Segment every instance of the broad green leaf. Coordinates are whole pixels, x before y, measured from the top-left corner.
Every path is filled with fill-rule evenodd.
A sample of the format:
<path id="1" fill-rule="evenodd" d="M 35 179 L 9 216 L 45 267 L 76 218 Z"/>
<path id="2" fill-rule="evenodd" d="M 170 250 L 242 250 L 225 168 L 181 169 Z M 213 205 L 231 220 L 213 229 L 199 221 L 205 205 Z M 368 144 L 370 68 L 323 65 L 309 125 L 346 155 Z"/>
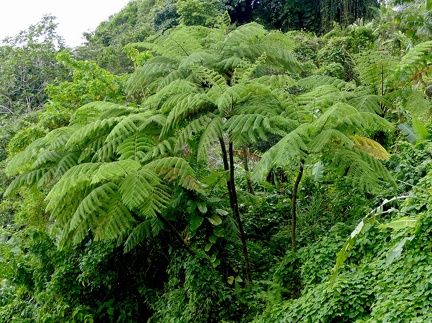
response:
<path id="1" fill-rule="evenodd" d="M 222 223 L 222 219 L 217 215 L 213 215 L 213 216 L 207 218 L 210 223 L 215 226 L 217 226 L 221 224 Z"/>
<path id="2" fill-rule="evenodd" d="M 217 213 L 222 216 L 224 216 L 228 215 L 228 212 L 222 209 L 216 209 L 216 213 Z"/>
<path id="3" fill-rule="evenodd" d="M 418 141 L 422 141 L 428 139 L 430 136 L 424 124 L 419 121 L 420 120 L 414 119 L 412 123 L 412 125 L 415 135 L 417 143 Z"/>
<path id="4" fill-rule="evenodd" d="M 323 178 L 324 170 L 324 164 L 321 162 L 323 161 L 317 161 L 319 162 L 315 163 L 314 168 L 313 166 L 312 176 L 315 181 L 319 181 Z"/>
<path id="5" fill-rule="evenodd" d="M 404 246 L 407 241 L 412 241 L 414 238 L 414 236 L 410 236 L 412 237 L 406 237 L 399 242 L 395 247 L 391 249 L 387 257 L 386 262 L 387 265 L 391 264 L 391 263 L 401 255 Z"/>
<path id="6" fill-rule="evenodd" d="M 207 253 L 211 248 L 213 245 L 212 243 L 207 243 L 204 249 Z"/>
<path id="7" fill-rule="evenodd" d="M 223 227 L 218 227 L 214 229 L 213 232 L 215 236 L 220 237 L 224 237 L 225 235 L 225 231 Z"/>
<path id="8" fill-rule="evenodd" d="M 398 127 L 409 142 L 414 143 L 417 141 L 416 136 L 414 130 L 411 126 L 406 123 L 402 123 L 404 124 L 400 124 Z"/>
<path id="9" fill-rule="evenodd" d="M 215 242 L 216 244 L 217 239 L 218 238 L 214 235 L 211 235 L 209 238 L 210 243 L 214 244 Z"/>
<path id="10" fill-rule="evenodd" d="M 416 218 L 405 217 L 380 225 L 380 227 L 385 228 L 391 228 L 395 230 L 399 230 L 408 227 L 415 227 L 417 223 L 417 219 Z"/>
<path id="11" fill-rule="evenodd" d="M 193 216 L 190 222 L 190 230 L 193 232 L 195 232 L 201 225 L 204 219 L 203 217 L 197 216 Z"/>
<path id="12" fill-rule="evenodd" d="M 205 202 L 198 202 L 197 205 L 198 208 L 201 213 L 203 214 L 207 213 L 207 206 Z"/>
<path id="13" fill-rule="evenodd" d="M 231 285 L 233 284 L 235 278 L 233 277 L 235 276 L 229 276 L 227 279 L 228 284 Z"/>

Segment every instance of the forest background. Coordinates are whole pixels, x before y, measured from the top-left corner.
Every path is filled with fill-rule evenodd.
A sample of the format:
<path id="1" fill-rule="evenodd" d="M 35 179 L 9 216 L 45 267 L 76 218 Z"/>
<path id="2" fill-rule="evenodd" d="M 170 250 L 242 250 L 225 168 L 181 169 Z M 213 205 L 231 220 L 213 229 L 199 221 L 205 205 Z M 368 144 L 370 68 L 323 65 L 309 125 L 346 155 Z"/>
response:
<path id="1" fill-rule="evenodd" d="M 3 40 L 0 47 L 0 193 L 0 322 L 431 322 L 432 302 L 431 123 L 432 1 L 377 1 L 357 0 L 267 1 L 135 0 L 87 34 L 84 46 L 68 49 L 56 32 L 56 17 L 47 16 L 17 35 Z"/>

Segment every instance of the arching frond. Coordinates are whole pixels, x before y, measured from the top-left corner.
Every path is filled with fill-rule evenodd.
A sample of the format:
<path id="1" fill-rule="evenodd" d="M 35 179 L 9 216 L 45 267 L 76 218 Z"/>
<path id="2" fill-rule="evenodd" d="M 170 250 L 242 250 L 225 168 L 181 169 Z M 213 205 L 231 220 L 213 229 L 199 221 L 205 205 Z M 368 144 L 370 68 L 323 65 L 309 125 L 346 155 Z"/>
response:
<path id="1" fill-rule="evenodd" d="M 91 229 L 93 230 L 97 227 L 100 217 L 108 211 L 108 207 L 111 199 L 115 196 L 118 189 L 117 185 L 111 182 L 109 182 L 96 187 L 92 190 L 80 203 L 77 209 L 70 220 L 69 231 L 71 231 L 81 225 L 84 225 L 87 232 Z"/>
<path id="2" fill-rule="evenodd" d="M 408 53 L 403 56 L 399 63 L 395 68 L 395 71 L 400 72 L 396 74 L 402 73 L 402 72 L 413 76 L 414 74 L 419 72 L 423 70 L 428 67 L 429 67 L 430 63 L 430 56 L 432 49 L 432 41 L 427 41 L 421 43 L 410 49 Z"/>
<path id="3" fill-rule="evenodd" d="M 91 123 L 96 121 L 100 119 L 101 114 L 112 109 L 120 109 L 125 108 L 118 104 L 113 103 L 104 101 L 95 101 L 97 102 L 92 102 L 85 105 L 77 109 L 71 118 L 71 125 L 83 125 Z"/>
<path id="4" fill-rule="evenodd" d="M 383 114 L 382 106 L 390 106 L 390 102 L 382 96 L 371 94 L 367 94 L 363 95 L 358 95 L 348 100 L 348 103 L 355 107 L 358 111 L 374 113 L 379 114 Z"/>
<path id="5" fill-rule="evenodd" d="M 178 26 L 164 32 L 165 33 L 155 35 L 153 42 L 156 46 L 152 47 L 158 54 L 170 57 L 179 58 L 190 55 L 194 53 L 202 51 L 205 47 L 206 43 L 206 38 L 212 31 L 212 29 L 201 26 Z"/>
<path id="6" fill-rule="evenodd" d="M 178 147 L 177 137 L 171 137 L 167 139 L 162 141 L 152 147 L 144 156 L 142 160 L 142 162 L 147 162 L 156 158 L 164 156 L 171 155 L 175 152 Z"/>
<path id="7" fill-rule="evenodd" d="M 172 129 L 176 127 L 179 122 L 185 119 L 191 115 L 198 113 L 198 111 L 203 110 L 211 109 L 214 105 L 209 97 L 203 93 L 198 94 L 194 94 L 186 96 L 176 104 L 174 108 L 170 112 L 167 117 L 166 122 L 161 132 L 161 137 L 163 137 L 169 133 L 170 133 Z"/>
<path id="8" fill-rule="evenodd" d="M 199 182 L 195 177 L 195 173 L 194 171 L 187 161 L 182 158 L 176 157 L 165 157 L 167 158 L 162 158 L 149 163 L 142 168 L 150 169 L 160 176 L 163 176 L 163 180 L 170 181 L 174 181 L 178 180 L 180 185 L 185 188 L 189 190 L 194 190 L 198 191 L 200 188 Z"/>
<path id="9" fill-rule="evenodd" d="M 77 129 L 70 137 L 66 144 L 66 147 L 75 147 L 79 149 L 84 147 L 88 141 L 94 141 L 94 139 L 102 136 L 106 136 L 111 130 L 122 118 L 116 117 L 101 120 L 97 120 L 86 125 L 81 128 Z"/>
<path id="10" fill-rule="evenodd" d="M 120 194 L 116 194 L 109 202 L 106 213 L 100 215 L 100 218 L 98 222 L 98 226 L 94 230 L 95 240 L 122 240 L 123 238 L 130 230 L 137 221 L 132 215 L 128 208 L 122 203 Z"/>
<path id="11" fill-rule="evenodd" d="M 367 191 L 374 191 L 378 189 L 382 189 L 383 184 L 395 184 L 389 172 L 378 160 L 368 153 L 354 149 L 335 149 L 331 163 L 334 169 L 342 176 L 348 176 L 352 180 L 354 185 Z"/>
<path id="12" fill-rule="evenodd" d="M 304 87 L 308 89 L 311 89 L 322 86 L 332 86 L 340 90 L 344 88 L 348 83 L 340 79 L 334 77 L 322 75 L 313 75 L 308 77 L 307 77 L 297 81 L 298 85 Z"/>
<path id="13" fill-rule="evenodd" d="M 220 50 L 225 52 L 234 51 L 237 47 L 255 44 L 259 42 L 263 37 L 266 33 L 264 27 L 256 23 L 249 23 L 239 27 L 232 31 L 219 43 L 215 47 Z"/>
<path id="14" fill-rule="evenodd" d="M 375 158 L 379 160 L 386 160 L 390 158 L 390 155 L 382 145 L 375 141 L 369 138 L 360 136 L 350 136 L 350 138 L 354 143 L 356 148 L 361 150 L 371 155 Z"/>
<path id="15" fill-rule="evenodd" d="M 151 217 L 156 216 L 156 212 L 161 212 L 171 200 L 170 192 L 169 188 L 161 183 L 161 180 L 157 174 L 147 166 L 135 172 L 130 174 L 121 182 L 120 186 L 121 200 L 130 210 L 134 210 L 145 217 Z"/>
<path id="16" fill-rule="evenodd" d="M 146 159 L 146 154 L 154 148 L 155 144 L 155 140 L 149 136 L 143 131 L 142 132 L 138 132 L 130 136 L 121 143 L 116 147 L 116 152 L 120 155 L 118 159 L 123 160 L 131 159 L 137 161 L 142 161 Z"/>
<path id="17" fill-rule="evenodd" d="M 128 94 L 132 95 L 141 94 L 145 96 L 155 92 L 159 84 L 155 82 L 160 80 L 163 76 L 167 75 L 172 72 L 177 70 L 178 64 L 178 60 L 172 58 L 161 56 L 157 56 L 150 59 L 141 67 L 136 69 L 132 75 L 129 78 L 126 84 Z"/>
<path id="18" fill-rule="evenodd" d="M 103 163 L 84 163 L 75 166 L 69 169 L 54 186 L 48 194 L 46 200 L 48 201 L 47 208 L 48 211 L 54 209 L 57 203 L 62 203 L 62 199 L 67 195 L 73 190 L 82 190 L 91 183 L 91 179 L 94 174 Z"/>
<path id="19" fill-rule="evenodd" d="M 374 94 L 384 95 L 383 90 L 385 90 L 386 85 L 387 81 L 386 80 L 388 77 L 393 75 L 393 69 L 397 62 L 397 58 L 390 55 L 390 53 L 383 51 L 364 51 L 356 57 L 356 63 L 355 69 L 359 76 L 363 84 L 371 86 L 374 90 Z"/>
<path id="20" fill-rule="evenodd" d="M 140 163 L 131 159 L 126 160 L 122 160 L 108 163 L 101 164 L 97 171 L 94 174 L 91 179 L 91 184 L 97 184 L 101 182 L 111 181 L 115 179 L 121 178 L 137 170 L 141 167 Z"/>
<path id="21" fill-rule="evenodd" d="M 209 124 L 215 116 L 212 114 L 208 114 L 210 115 L 204 115 L 190 121 L 187 125 L 187 126 L 182 129 L 180 134 L 178 138 L 178 143 L 179 147 L 180 147 L 184 146 L 187 142 L 187 140 L 191 138 L 205 129 L 206 129 Z"/>
<path id="22" fill-rule="evenodd" d="M 310 105 L 317 108 L 327 107 L 332 104 L 333 104 L 335 100 L 340 92 L 335 86 L 331 85 L 324 85 L 313 88 L 311 91 L 297 96 L 295 99 L 298 104 L 305 105 Z"/>
<path id="23" fill-rule="evenodd" d="M 129 235 L 124 245 L 124 251 L 127 252 L 131 251 L 131 250 L 145 239 L 148 238 L 156 237 L 163 228 L 163 224 L 156 218 L 151 218 L 145 220 L 136 226 Z"/>
<path id="24" fill-rule="evenodd" d="M 310 124 L 303 124 L 288 134 L 284 137 L 264 154 L 253 170 L 251 178 L 257 182 L 263 181 L 271 169 L 277 167 L 283 167 L 297 163 L 306 158 L 306 153 L 308 150 L 307 144 L 308 138 L 312 129 Z"/>
<path id="25" fill-rule="evenodd" d="M 34 185 L 38 183 L 43 177 L 47 172 L 50 172 L 50 167 L 46 167 L 48 168 L 35 169 L 35 170 L 28 171 L 16 177 L 8 187 L 4 193 L 4 197 L 9 196 L 17 191 L 22 187 L 24 186 L 29 187 Z"/>
<path id="26" fill-rule="evenodd" d="M 45 145 L 44 138 L 39 138 L 34 141 L 21 152 L 20 152 L 10 159 L 5 169 L 6 174 L 10 176 L 14 175 L 28 167 L 31 162 L 37 157 L 40 151 Z"/>
<path id="27" fill-rule="evenodd" d="M 197 154 L 197 160 L 208 160 L 208 151 L 213 144 L 214 146 L 214 141 L 222 137 L 222 129 L 223 125 L 222 118 L 215 116 L 207 125 L 205 129 L 201 135 L 199 142 Z"/>
<path id="28" fill-rule="evenodd" d="M 320 132 L 315 136 L 313 138 L 309 144 L 309 151 L 312 153 L 317 153 L 323 150 L 324 147 L 330 144 L 344 145 L 350 148 L 354 145 L 353 141 L 347 136 L 343 133 L 335 129 L 327 129 Z"/>

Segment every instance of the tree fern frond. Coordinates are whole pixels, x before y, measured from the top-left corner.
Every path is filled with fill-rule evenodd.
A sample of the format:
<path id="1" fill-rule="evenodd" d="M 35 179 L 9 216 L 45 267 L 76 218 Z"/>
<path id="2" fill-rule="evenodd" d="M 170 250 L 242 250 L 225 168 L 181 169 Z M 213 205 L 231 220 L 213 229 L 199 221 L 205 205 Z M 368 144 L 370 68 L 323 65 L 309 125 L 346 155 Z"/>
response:
<path id="1" fill-rule="evenodd" d="M 182 80 L 187 81 L 190 75 L 190 70 L 186 69 L 187 68 L 184 68 L 180 69 L 174 70 L 169 73 L 168 74 L 163 76 L 163 77 L 158 83 L 157 89 L 157 93 L 158 93 L 163 89 L 172 83 L 177 81 L 178 80 Z"/>
<path id="2" fill-rule="evenodd" d="M 113 109 L 120 109 L 125 108 L 121 105 L 104 101 L 95 101 L 97 102 L 92 102 L 84 105 L 76 110 L 74 114 L 72 115 L 70 125 L 82 125 L 94 122 L 100 119 L 101 114 L 106 111 Z"/>
<path id="3" fill-rule="evenodd" d="M 372 192 L 378 189 L 382 189 L 383 184 L 388 183 L 393 184 L 394 182 L 390 174 L 382 164 L 370 154 L 359 150 L 343 149 L 336 149 L 334 152 L 333 158 L 331 162 L 335 170 L 338 170 L 339 175 L 344 176 L 348 176 L 352 180 L 354 185 L 367 191 L 371 191 Z"/>
<path id="4" fill-rule="evenodd" d="M 111 129 L 122 119 L 118 117 L 114 117 L 109 119 L 97 120 L 92 122 L 75 131 L 70 137 L 66 144 L 67 148 L 77 147 L 78 149 L 84 147 L 89 140 L 93 140 L 95 138 L 107 135 Z"/>
<path id="5" fill-rule="evenodd" d="M 211 114 L 207 115 L 204 115 L 190 121 L 182 130 L 178 138 L 178 143 L 179 147 L 180 147 L 184 146 L 187 142 L 187 140 L 191 138 L 205 129 L 206 129 L 209 124 L 215 116 Z"/>
<path id="6" fill-rule="evenodd" d="M 194 190 L 198 191 L 200 188 L 199 182 L 195 177 L 195 173 L 194 171 L 187 161 L 182 158 L 178 157 L 165 157 L 151 162 L 144 166 L 144 168 L 150 169 L 160 176 L 163 176 L 163 180 L 169 181 L 173 181 L 178 180 L 180 185 L 186 189 L 190 190 Z"/>
<path id="7" fill-rule="evenodd" d="M 188 56 L 182 59 L 180 64 L 179 67 L 181 69 L 187 69 L 192 67 L 193 66 L 210 66 L 214 64 L 219 61 L 220 61 L 220 57 L 218 57 L 212 54 L 205 52 L 196 52 L 192 53 Z"/>
<path id="8" fill-rule="evenodd" d="M 260 44 L 256 44 L 251 46 L 245 47 L 241 47 L 235 51 L 241 55 L 251 61 L 255 61 L 265 53 L 265 58 L 268 65 L 278 68 L 283 68 L 283 69 L 292 73 L 298 73 L 301 71 L 301 67 L 294 54 L 284 48 L 277 48 L 277 47 Z"/>
<path id="9" fill-rule="evenodd" d="M 385 90 L 386 83 L 387 83 L 386 79 L 394 73 L 393 69 L 397 62 L 397 58 L 391 56 L 388 52 L 382 51 L 364 51 L 356 57 L 356 63 L 355 69 L 359 76 L 363 84 L 371 86 L 374 90 L 374 94 L 384 95 L 383 90 Z"/>
<path id="10" fill-rule="evenodd" d="M 189 56 L 193 53 L 202 51 L 204 48 L 206 36 L 211 33 L 211 29 L 201 26 L 180 26 L 169 29 L 162 34 L 156 35 L 153 41 L 157 46 L 153 48 L 158 54 L 170 57 L 180 58 L 185 56 Z"/>
<path id="11" fill-rule="evenodd" d="M 205 129 L 201 135 L 198 146 L 197 155 L 197 160 L 208 160 L 208 152 L 209 148 L 213 145 L 215 140 L 222 137 L 222 131 L 223 123 L 221 118 L 215 116 L 207 125 Z"/>
<path id="12" fill-rule="evenodd" d="M 390 155 L 382 145 L 375 141 L 369 138 L 360 136 L 350 136 L 350 138 L 354 143 L 356 148 L 361 150 L 371 155 L 375 158 L 381 160 L 386 160 L 390 158 Z"/>
<path id="13" fill-rule="evenodd" d="M 171 137 L 167 139 L 159 142 L 158 144 L 153 146 L 144 156 L 142 160 L 142 162 L 147 162 L 156 158 L 172 154 L 177 148 L 178 147 L 178 143 L 177 138 L 173 137 Z"/>
<path id="14" fill-rule="evenodd" d="M 230 72 L 234 70 L 238 67 L 243 65 L 245 61 L 241 58 L 236 56 L 230 56 L 226 58 L 219 61 L 214 64 L 213 65 L 213 66 L 219 73 L 224 74 L 228 72 Z"/>
<path id="15" fill-rule="evenodd" d="M 101 182 L 111 181 L 115 179 L 123 177 L 129 174 L 138 170 L 142 166 L 139 162 L 129 159 L 127 160 L 122 160 L 109 163 L 101 164 L 97 171 L 92 176 L 90 184 L 97 184 Z"/>
<path id="16" fill-rule="evenodd" d="M 156 218 L 150 218 L 145 220 L 133 228 L 132 232 L 129 235 L 125 242 L 124 247 L 124 251 L 125 253 L 130 251 L 140 243 L 147 238 L 152 238 L 157 236 L 159 232 L 163 229 L 162 223 Z"/>
<path id="17" fill-rule="evenodd" d="M 266 35 L 262 38 L 261 43 L 262 44 L 267 45 L 273 47 L 285 49 L 290 51 L 294 50 L 294 49 L 296 45 L 294 40 L 293 40 L 285 34 L 275 30 L 272 30 Z"/>
<path id="18" fill-rule="evenodd" d="M 344 145 L 350 148 L 354 145 L 353 141 L 343 133 L 335 129 L 327 129 L 320 132 L 315 136 L 313 138 L 309 144 L 309 148 L 310 152 L 315 153 L 322 151 L 325 146 L 331 143 L 333 144 Z"/>
<path id="19" fill-rule="evenodd" d="M 116 152 L 120 155 L 119 160 L 124 160 L 131 159 L 137 161 L 141 161 L 145 160 L 147 152 L 151 151 L 154 147 L 155 143 L 154 139 L 149 136 L 147 136 L 145 132 L 139 132 L 129 137 L 116 147 Z"/>
<path id="20" fill-rule="evenodd" d="M 45 136 L 44 140 L 46 143 L 48 151 L 49 150 L 61 151 L 62 149 L 63 151 L 66 146 L 66 144 L 70 137 L 76 130 L 80 128 L 80 126 L 76 125 L 69 125 L 71 126 L 55 129 L 50 132 Z"/>
<path id="21" fill-rule="evenodd" d="M 84 163 L 75 166 L 69 169 L 54 186 L 48 194 L 45 200 L 49 201 L 47 205 L 47 211 L 54 209 L 57 203 L 61 203 L 63 197 L 70 193 L 71 190 L 82 190 L 85 186 L 90 184 L 92 176 L 98 169 L 102 163 Z"/>
<path id="22" fill-rule="evenodd" d="M 150 59 L 141 67 L 136 69 L 132 75 L 128 79 L 126 85 L 127 93 L 130 95 L 142 94 L 145 96 L 152 93 L 156 92 L 158 85 L 155 81 L 159 81 L 163 77 L 174 71 L 176 71 L 178 66 L 178 60 L 162 56 L 157 56 Z"/>
<path id="23" fill-rule="evenodd" d="M 265 75 L 255 79 L 254 82 L 265 84 L 273 89 L 284 89 L 292 87 L 297 85 L 297 81 L 288 75 L 286 74 L 279 74 L 275 75 Z"/>
<path id="24" fill-rule="evenodd" d="M 202 93 L 203 94 L 193 94 L 185 97 L 175 105 L 175 106 L 170 112 L 167 117 L 166 122 L 161 132 L 161 137 L 165 136 L 169 133 L 171 133 L 172 129 L 176 127 L 180 120 L 182 121 L 192 115 L 197 114 L 201 110 L 206 110 L 211 108 L 214 106 L 210 98 L 206 94 Z"/>
<path id="25" fill-rule="evenodd" d="M 94 230 L 95 240 L 121 240 L 136 222 L 136 220 L 131 213 L 127 207 L 122 203 L 120 194 L 116 194 L 110 201 L 107 208 L 108 210 L 105 214 L 101 215 L 97 226 Z"/>
<path id="26" fill-rule="evenodd" d="M 122 201 L 129 209 L 134 210 L 148 218 L 155 217 L 157 212 L 159 213 L 167 206 L 171 199 L 169 188 L 162 184 L 160 179 L 154 172 L 147 168 L 140 170 L 127 176 L 121 184 L 120 187 L 121 196 Z"/>
<path id="27" fill-rule="evenodd" d="M 229 33 L 220 43 L 216 44 L 216 49 L 226 52 L 230 53 L 231 51 L 235 51 L 238 47 L 243 46 L 255 44 L 259 42 L 263 37 L 266 33 L 264 27 L 256 23 L 248 23 L 237 28 Z"/>
<path id="28" fill-rule="evenodd" d="M 38 155 L 40 150 L 45 147 L 45 143 L 44 138 L 39 138 L 34 141 L 22 151 L 17 154 L 11 158 L 6 166 L 5 171 L 7 175 L 11 176 L 16 174 L 28 167 L 30 162 L 32 162 Z"/>
<path id="29" fill-rule="evenodd" d="M 48 168 L 42 168 L 29 171 L 26 172 L 16 177 L 7 188 L 4 194 L 5 197 L 9 196 L 17 191 L 22 187 L 24 186 L 29 187 L 34 185 L 38 183 L 46 173 L 50 171 L 50 167 L 46 167 Z"/>
<path id="30" fill-rule="evenodd" d="M 382 106 L 390 106 L 390 102 L 383 97 L 378 95 L 370 94 L 364 95 L 358 95 L 348 100 L 348 103 L 355 107 L 359 111 L 381 114 L 383 113 Z"/>
<path id="31" fill-rule="evenodd" d="M 71 218 L 69 228 L 70 232 L 81 225 L 85 225 L 87 230 L 94 230 L 98 225 L 99 220 L 101 216 L 107 212 L 110 201 L 115 196 L 118 189 L 117 185 L 111 182 L 108 182 L 94 188 L 80 203 L 77 209 Z"/>
<path id="32" fill-rule="evenodd" d="M 331 86 L 336 88 L 340 90 L 347 86 L 348 83 L 342 80 L 335 77 L 328 76 L 322 75 L 313 75 L 308 77 L 307 77 L 297 81 L 298 85 L 304 87 L 308 89 L 311 89 L 322 86 Z"/>
<path id="33" fill-rule="evenodd" d="M 235 115 L 229 119 L 226 125 L 226 130 L 230 137 L 230 141 L 237 142 L 243 142 L 240 144 L 244 145 L 248 141 L 251 142 L 256 142 L 261 139 L 262 141 L 267 139 L 266 133 L 272 132 L 277 132 L 277 129 L 272 129 L 269 119 L 265 116 L 261 114 L 243 114 L 241 115 Z M 241 141 L 244 141 L 239 139 L 244 137 L 248 138 L 246 142 Z"/>
<path id="34" fill-rule="evenodd" d="M 272 168 L 287 166 L 306 158 L 306 153 L 308 149 L 306 142 L 312 130 L 310 124 L 302 124 L 284 137 L 264 154 L 253 170 L 251 178 L 256 182 L 260 182 L 264 180 Z"/>
<path id="35" fill-rule="evenodd" d="M 56 151 L 47 150 L 40 153 L 35 161 L 30 168 L 35 169 L 40 168 L 49 164 L 55 163 L 59 161 L 64 155 L 64 153 L 60 153 Z"/>
<path id="36" fill-rule="evenodd" d="M 335 86 L 331 85 L 323 85 L 314 88 L 310 91 L 306 93 L 298 95 L 295 99 L 298 104 L 307 105 L 312 105 L 318 107 L 326 107 L 334 103 L 335 100 L 340 92 Z"/>
<path id="37" fill-rule="evenodd" d="M 60 179 L 67 171 L 78 164 L 78 161 L 80 154 L 79 152 L 68 152 L 59 160 L 56 166 L 56 171 L 54 176 L 56 179 Z"/>
<path id="38" fill-rule="evenodd" d="M 427 41 L 421 43 L 410 49 L 410 51 L 402 57 L 399 64 L 395 67 L 395 71 L 400 72 L 396 74 L 398 74 L 402 72 L 413 75 L 415 73 L 420 71 L 424 69 L 430 65 L 430 56 L 427 54 L 430 54 L 432 50 L 432 41 Z"/>
<path id="39" fill-rule="evenodd" d="M 180 95 L 186 93 L 190 93 L 195 91 L 196 87 L 194 83 L 184 79 L 177 78 L 171 81 L 163 87 L 162 83 L 166 81 L 168 77 L 165 77 L 161 83 L 159 87 L 158 92 L 151 96 L 146 99 L 145 104 L 147 106 L 151 106 L 157 109 L 162 107 L 163 103 L 171 97 L 176 95 Z M 165 86 L 169 84 L 169 87 Z M 172 109 L 168 109 L 169 112 Z M 190 72 L 187 73 L 190 74 Z"/>
<path id="40" fill-rule="evenodd" d="M 105 137 L 93 137 L 91 141 L 87 142 L 85 146 L 77 149 L 81 149 L 81 153 L 78 160 L 78 163 L 87 162 L 93 160 L 94 154 L 104 147 L 105 143 Z"/>
<path id="41" fill-rule="evenodd" d="M 223 93 L 226 88 L 228 87 L 227 82 L 223 75 L 220 74 L 214 70 L 201 65 L 194 64 L 189 67 L 197 80 L 199 86 L 203 85 L 206 87 L 211 87 L 213 92 L 219 93 Z"/>

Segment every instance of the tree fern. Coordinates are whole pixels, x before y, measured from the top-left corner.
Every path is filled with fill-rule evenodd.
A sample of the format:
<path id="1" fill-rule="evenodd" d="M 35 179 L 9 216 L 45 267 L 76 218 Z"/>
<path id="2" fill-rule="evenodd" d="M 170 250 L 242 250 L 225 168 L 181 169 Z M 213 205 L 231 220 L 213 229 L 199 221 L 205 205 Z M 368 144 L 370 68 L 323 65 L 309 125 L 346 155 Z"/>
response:
<path id="1" fill-rule="evenodd" d="M 195 176 L 194 171 L 187 161 L 181 158 L 177 157 L 166 157 L 159 159 L 155 160 L 145 165 L 145 168 L 151 169 L 157 174 L 164 177 L 162 179 L 169 181 L 178 180 L 180 185 L 189 190 L 193 190 L 200 191 L 200 185 Z"/>

